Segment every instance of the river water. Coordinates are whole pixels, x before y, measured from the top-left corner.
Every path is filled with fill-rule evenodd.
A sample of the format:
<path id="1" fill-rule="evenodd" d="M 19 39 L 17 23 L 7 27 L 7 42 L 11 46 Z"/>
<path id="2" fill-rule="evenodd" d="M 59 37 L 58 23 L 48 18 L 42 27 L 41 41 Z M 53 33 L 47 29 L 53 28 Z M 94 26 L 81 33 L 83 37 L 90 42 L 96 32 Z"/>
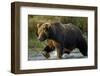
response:
<path id="1" fill-rule="evenodd" d="M 41 52 L 37 53 L 34 51 L 29 51 L 28 55 L 29 53 L 28 58 L 29 61 L 36 60 L 56 60 L 57 58 L 57 54 L 56 50 L 50 53 L 50 57 L 51 58 L 47 59 L 43 56 Z M 86 58 L 86 57 L 82 55 L 78 49 L 74 49 L 70 54 L 63 54 L 62 59 L 73 59 Z M 34 53 L 35 55 L 33 55 Z M 37 54 L 35 54 L 35 53 L 36 53 Z"/>

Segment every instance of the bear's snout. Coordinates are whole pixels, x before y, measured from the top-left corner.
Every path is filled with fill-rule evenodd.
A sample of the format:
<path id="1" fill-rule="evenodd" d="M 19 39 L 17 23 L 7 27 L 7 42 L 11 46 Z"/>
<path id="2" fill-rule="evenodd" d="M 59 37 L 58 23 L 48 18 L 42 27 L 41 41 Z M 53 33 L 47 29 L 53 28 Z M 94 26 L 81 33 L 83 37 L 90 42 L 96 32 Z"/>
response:
<path id="1" fill-rule="evenodd" d="M 41 37 L 36 38 L 41 41 L 43 41 L 45 40 Z"/>
<path id="2" fill-rule="evenodd" d="M 41 41 L 45 41 L 47 38 L 47 37 L 46 33 L 45 33 L 41 31 L 38 35 L 37 39 Z"/>
<path id="3" fill-rule="evenodd" d="M 41 41 L 42 41 L 46 40 L 46 36 L 44 34 L 43 36 L 39 35 L 37 39 Z"/>

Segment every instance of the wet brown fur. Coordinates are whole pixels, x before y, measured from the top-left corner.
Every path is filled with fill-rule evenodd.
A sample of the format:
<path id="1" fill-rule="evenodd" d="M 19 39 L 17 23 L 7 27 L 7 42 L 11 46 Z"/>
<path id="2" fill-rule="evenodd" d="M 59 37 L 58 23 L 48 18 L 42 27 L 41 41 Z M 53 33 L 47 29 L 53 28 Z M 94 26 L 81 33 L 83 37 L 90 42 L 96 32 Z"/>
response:
<path id="1" fill-rule="evenodd" d="M 45 47 L 43 51 L 47 52 L 45 53 L 49 55 L 49 53 L 55 49 L 56 47 L 57 51 L 57 54 L 58 58 L 62 58 L 62 56 L 64 52 L 69 53 L 74 49 L 77 48 L 79 48 L 80 52 L 82 52 L 83 55 L 87 56 L 87 45 L 85 39 L 83 37 L 80 29 L 72 24 L 64 24 L 57 22 L 53 22 L 55 23 L 49 23 L 37 24 L 37 30 L 38 28 L 37 33 L 38 39 L 41 41 L 47 40 L 47 44 L 48 43 L 46 47 Z"/>

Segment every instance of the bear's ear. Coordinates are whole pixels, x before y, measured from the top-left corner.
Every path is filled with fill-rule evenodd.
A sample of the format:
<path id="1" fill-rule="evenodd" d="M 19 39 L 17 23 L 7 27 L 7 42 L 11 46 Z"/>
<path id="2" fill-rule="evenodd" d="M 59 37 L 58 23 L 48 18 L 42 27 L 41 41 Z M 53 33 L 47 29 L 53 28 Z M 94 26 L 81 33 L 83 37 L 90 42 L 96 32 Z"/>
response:
<path id="1" fill-rule="evenodd" d="M 45 28 L 47 31 L 50 27 L 50 24 L 45 24 Z"/>

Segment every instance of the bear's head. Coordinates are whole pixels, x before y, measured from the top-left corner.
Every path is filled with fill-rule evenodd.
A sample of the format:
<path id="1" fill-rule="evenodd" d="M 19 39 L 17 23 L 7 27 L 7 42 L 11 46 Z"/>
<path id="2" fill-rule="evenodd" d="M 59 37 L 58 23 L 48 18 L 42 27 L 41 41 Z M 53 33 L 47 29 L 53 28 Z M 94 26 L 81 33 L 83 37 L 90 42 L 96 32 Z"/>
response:
<path id="1" fill-rule="evenodd" d="M 37 36 L 38 40 L 43 41 L 47 39 L 49 35 L 49 29 L 51 25 L 50 23 L 41 23 L 37 24 L 37 34 L 38 38 Z"/>

